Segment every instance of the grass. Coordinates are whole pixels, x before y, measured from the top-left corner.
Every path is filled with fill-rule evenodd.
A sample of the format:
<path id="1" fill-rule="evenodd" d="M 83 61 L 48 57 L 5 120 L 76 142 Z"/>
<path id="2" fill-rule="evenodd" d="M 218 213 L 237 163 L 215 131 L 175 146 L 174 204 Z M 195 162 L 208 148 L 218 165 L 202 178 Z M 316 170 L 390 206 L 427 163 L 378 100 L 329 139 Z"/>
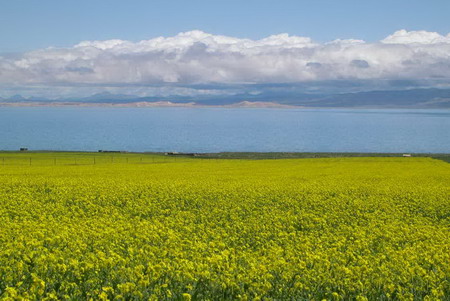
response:
<path id="1" fill-rule="evenodd" d="M 403 153 L 371 153 L 349 152 L 340 152 L 342 153 L 334 152 L 222 152 L 220 153 L 209 153 L 199 154 L 198 157 L 203 158 L 237 159 L 284 159 L 307 158 L 338 158 L 361 157 L 403 157 Z M 450 160 L 450 154 L 438 154 L 416 153 L 412 153 L 412 157 L 427 157 L 439 159 L 449 162 Z"/>
<path id="2" fill-rule="evenodd" d="M 171 155 L 160 153 L 147 152 L 143 153 L 110 153 L 106 152 L 102 153 L 96 152 L 57 152 L 49 151 L 45 152 L 39 151 L 36 152 L 32 151 L 21 152 L 11 151 L 0 151 L 0 164 L 7 165 L 9 164 L 30 165 L 30 158 L 32 165 L 66 165 L 70 164 L 79 165 L 86 165 L 108 163 L 142 163 L 146 164 L 151 163 L 175 162 L 180 160 L 201 159 L 238 159 L 253 160 L 276 159 L 334 158 L 373 157 L 403 157 L 403 153 L 367 153 L 349 152 L 345 153 L 325 152 L 234 152 L 204 153 L 186 154 L 182 153 Z M 440 154 L 412 153 L 412 157 L 427 157 L 441 160 L 450 163 L 450 154 Z"/>
<path id="3" fill-rule="evenodd" d="M 114 163 L 143 164 L 176 162 L 186 160 L 186 158 L 175 157 L 167 156 L 161 153 L 109 153 L 87 152 L 28 152 L 0 152 L 0 165 L 30 165 L 34 166 L 55 165 L 92 165 Z"/>

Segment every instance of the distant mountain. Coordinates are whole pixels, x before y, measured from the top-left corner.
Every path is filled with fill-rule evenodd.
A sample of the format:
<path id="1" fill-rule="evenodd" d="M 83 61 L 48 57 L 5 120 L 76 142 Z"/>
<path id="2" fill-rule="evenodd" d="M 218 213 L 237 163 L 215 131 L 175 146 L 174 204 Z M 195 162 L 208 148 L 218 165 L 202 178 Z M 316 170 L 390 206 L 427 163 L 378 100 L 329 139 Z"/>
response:
<path id="1" fill-rule="evenodd" d="M 56 100 L 50 100 L 46 98 L 40 97 L 23 97 L 22 95 L 18 94 L 15 95 L 10 97 L 4 98 L 5 97 L 0 97 L 0 102 L 15 102 L 19 103 L 28 102 L 53 102 Z"/>
<path id="2" fill-rule="evenodd" d="M 104 92 L 102 93 L 98 93 L 88 97 L 82 99 L 85 101 L 105 101 L 103 100 L 117 101 L 131 99 L 138 97 L 133 95 L 119 94 L 113 94 L 108 92 Z"/>
<path id="3" fill-rule="evenodd" d="M 9 101 L 26 101 L 27 99 L 22 96 L 18 94 L 14 95 L 8 98 Z"/>
<path id="4" fill-rule="evenodd" d="M 314 106 L 333 107 L 365 107 L 369 106 L 386 107 L 423 107 L 450 108 L 450 89 L 411 89 L 413 90 L 390 91 L 374 91 L 332 95 L 314 102 Z"/>
<path id="5" fill-rule="evenodd" d="M 450 89 L 414 89 L 410 90 L 397 90 L 360 92 L 339 94 L 313 94 L 289 92 L 276 92 L 264 93 L 257 95 L 244 94 L 231 96 L 223 96 L 211 98 L 199 99 L 195 99 L 189 100 L 201 104 L 212 104 L 217 105 L 230 104 L 244 101 L 273 102 L 281 104 L 308 107 L 345 107 L 349 108 L 354 107 L 417 108 L 450 108 Z"/>
<path id="6" fill-rule="evenodd" d="M 20 95 L 15 95 L 8 98 L 0 99 L 3 102 L 38 102 L 47 103 L 64 102 L 93 104 L 97 103 L 102 104 L 125 104 L 139 102 L 168 102 L 181 104 L 194 103 L 198 105 L 231 105 L 243 102 L 267 102 L 276 103 L 284 105 L 318 108 L 322 107 L 345 108 L 367 107 L 368 108 L 450 108 L 450 89 L 442 89 L 432 88 L 430 89 L 388 90 L 333 94 L 323 94 L 301 93 L 295 90 L 281 89 L 274 91 L 264 91 L 259 94 L 245 93 L 230 95 L 220 95 L 182 96 L 178 95 L 172 96 L 161 96 L 141 97 L 132 95 L 104 93 L 95 94 L 91 96 L 82 98 L 72 98 L 53 100 L 31 97 L 26 99 Z"/>

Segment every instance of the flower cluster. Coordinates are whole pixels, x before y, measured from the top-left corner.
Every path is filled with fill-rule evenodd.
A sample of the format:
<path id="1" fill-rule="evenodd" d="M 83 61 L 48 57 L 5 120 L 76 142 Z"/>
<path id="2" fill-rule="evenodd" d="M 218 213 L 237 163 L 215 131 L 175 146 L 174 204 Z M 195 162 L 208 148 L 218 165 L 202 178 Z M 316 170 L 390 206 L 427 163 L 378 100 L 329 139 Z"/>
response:
<path id="1" fill-rule="evenodd" d="M 157 164 L 116 164 L 51 166 L 0 166 L 0 299 L 7 300 L 200 300 L 392 300 L 440 300 L 450 297 L 450 164 L 426 158 L 340 158 L 334 159 L 239 160 L 203 160 L 195 159 Z"/>

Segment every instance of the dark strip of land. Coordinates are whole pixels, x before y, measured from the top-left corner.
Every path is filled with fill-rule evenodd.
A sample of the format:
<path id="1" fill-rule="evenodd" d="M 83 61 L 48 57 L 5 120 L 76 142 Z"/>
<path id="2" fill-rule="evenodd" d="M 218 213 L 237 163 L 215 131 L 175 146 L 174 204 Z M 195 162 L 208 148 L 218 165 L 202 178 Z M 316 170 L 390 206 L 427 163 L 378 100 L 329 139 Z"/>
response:
<path id="1" fill-rule="evenodd" d="M 328 158 L 351 157 L 401 157 L 405 156 L 418 157 L 429 157 L 442 160 L 450 163 L 450 154 L 446 153 L 439 154 L 429 153 L 374 153 L 346 152 L 222 152 L 218 153 L 205 153 L 195 154 L 196 157 L 204 158 L 223 159 L 282 159 L 305 158 Z M 183 153 L 179 153 L 178 156 L 183 156 Z"/>
<path id="2" fill-rule="evenodd" d="M 107 154 L 116 156 L 137 155 L 150 155 L 159 156 L 182 157 L 191 157 L 205 159 L 246 159 L 251 160 L 274 159 L 316 158 L 333 158 L 356 157 L 428 157 L 441 160 L 450 163 L 450 153 L 376 153 L 354 152 L 229 152 L 207 153 L 160 152 L 137 152 L 115 151 L 101 151 L 101 153 L 94 152 L 66 151 L 0 151 L 0 153 L 9 154 L 17 153 L 18 154 L 25 155 L 28 153 L 44 153 L 53 154 L 57 153 L 70 156 L 70 154 L 85 155 L 89 154 L 96 155 L 107 155 Z"/>

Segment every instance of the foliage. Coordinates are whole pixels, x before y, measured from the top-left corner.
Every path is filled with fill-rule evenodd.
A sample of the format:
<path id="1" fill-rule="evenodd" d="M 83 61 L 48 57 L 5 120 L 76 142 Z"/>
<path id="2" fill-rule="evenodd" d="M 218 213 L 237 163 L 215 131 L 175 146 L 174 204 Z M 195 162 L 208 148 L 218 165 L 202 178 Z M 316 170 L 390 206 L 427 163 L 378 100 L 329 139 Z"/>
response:
<path id="1" fill-rule="evenodd" d="M 9 300 L 33 299 L 54 300 L 165 300 L 232 299 L 251 300 L 375 300 L 434 300 L 449 299 L 450 292 L 450 165 L 441 161 L 425 158 L 366 158 L 253 160 L 204 160 L 187 158 L 177 161 L 157 161 L 153 164 L 107 163 L 92 165 L 0 165 L 0 299 Z M 40 154 L 26 154 L 38 158 Z"/>

